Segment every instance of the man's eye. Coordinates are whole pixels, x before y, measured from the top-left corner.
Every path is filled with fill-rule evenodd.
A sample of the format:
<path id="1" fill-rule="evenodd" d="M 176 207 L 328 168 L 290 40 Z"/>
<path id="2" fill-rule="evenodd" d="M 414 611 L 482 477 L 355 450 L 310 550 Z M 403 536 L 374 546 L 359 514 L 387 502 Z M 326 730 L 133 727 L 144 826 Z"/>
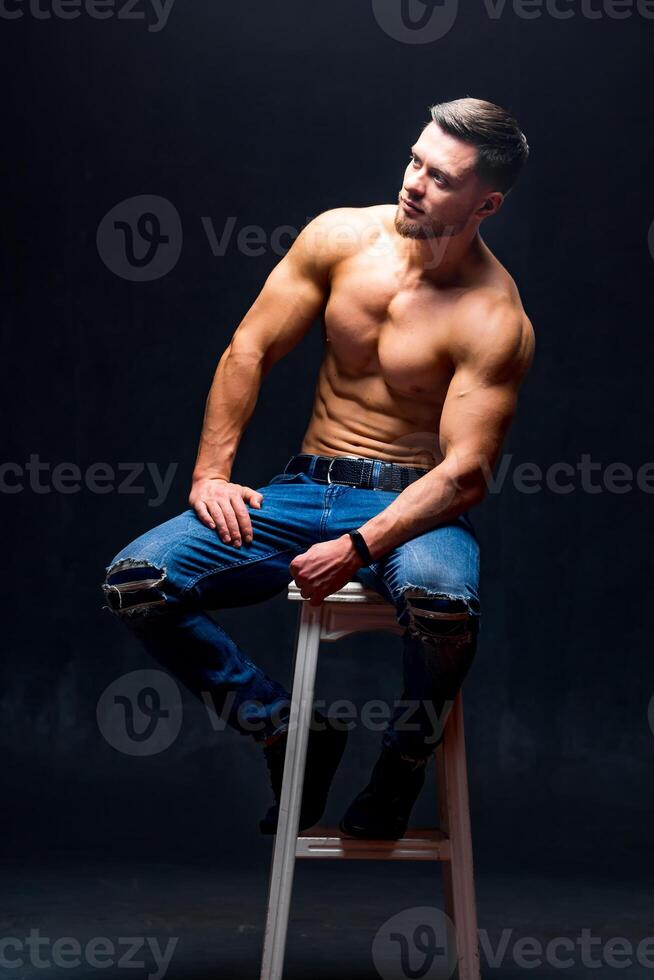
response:
<path id="1" fill-rule="evenodd" d="M 420 165 L 416 157 L 415 156 L 411 156 L 410 158 L 410 162 L 415 166 L 419 166 Z"/>
<path id="2" fill-rule="evenodd" d="M 447 182 L 443 176 L 439 174 L 434 174 L 432 175 L 435 181 L 444 185 L 448 184 L 447 183 Z"/>

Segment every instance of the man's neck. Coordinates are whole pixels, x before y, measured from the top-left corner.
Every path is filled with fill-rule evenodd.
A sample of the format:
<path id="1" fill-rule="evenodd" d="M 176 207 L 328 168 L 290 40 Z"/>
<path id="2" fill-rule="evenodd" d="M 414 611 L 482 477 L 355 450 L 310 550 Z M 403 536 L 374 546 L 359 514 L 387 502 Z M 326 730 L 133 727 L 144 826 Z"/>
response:
<path id="1" fill-rule="evenodd" d="M 436 285 L 447 285 L 459 279 L 471 260 L 481 257 L 484 246 L 477 226 L 473 229 L 467 229 L 457 235 L 425 239 L 410 239 L 399 236 L 401 253 L 405 259 L 407 272 Z"/>

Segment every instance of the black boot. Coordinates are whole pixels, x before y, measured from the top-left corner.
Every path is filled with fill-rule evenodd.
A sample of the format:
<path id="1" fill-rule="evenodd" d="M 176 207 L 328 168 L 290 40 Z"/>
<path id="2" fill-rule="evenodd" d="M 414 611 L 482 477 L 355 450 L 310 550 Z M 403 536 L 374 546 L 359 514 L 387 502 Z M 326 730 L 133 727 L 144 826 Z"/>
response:
<path id="1" fill-rule="evenodd" d="M 365 839 L 400 839 L 406 831 L 411 811 L 424 784 L 425 770 L 428 759 L 415 760 L 404 757 L 396 750 L 382 748 L 381 754 L 374 766 L 369 783 L 352 802 L 339 823 L 340 830 L 347 836 Z"/>
<path id="2" fill-rule="evenodd" d="M 330 786 L 344 751 L 348 735 L 348 730 L 333 727 L 330 720 L 314 709 L 312 723 L 309 734 L 299 826 L 300 832 L 316 824 L 323 815 Z M 287 738 L 287 733 L 283 734 L 263 750 L 269 772 L 275 801 L 259 824 L 261 834 L 275 834 L 277 829 Z"/>

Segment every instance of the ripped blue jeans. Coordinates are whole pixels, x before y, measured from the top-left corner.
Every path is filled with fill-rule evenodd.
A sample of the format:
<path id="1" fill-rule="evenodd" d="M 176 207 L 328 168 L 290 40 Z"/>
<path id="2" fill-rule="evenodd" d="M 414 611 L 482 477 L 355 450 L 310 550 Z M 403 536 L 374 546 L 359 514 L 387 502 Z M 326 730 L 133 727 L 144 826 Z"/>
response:
<path id="1" fill-rule="evenodd" d="M 333 539 L 363 524 L 393 502 L 396 492 L 317 482 L 307 474 L 280 473 L 257 490 L 264 495 L 261 510 L 247 505 L 253 528 L 253 542 L 240 548 L 222 542 L 217 532 L 203 525 L 192 508 L 142 534 L 117 553 L 107 567 L 103 587 L 107 608 L 131 629 L 153 657 L 199 698 L 210 697 L 216 711 L 236 730 L 262 741 L 288 728 L 290 693 L 253 663 L 206 611 L 254 604 L 284 591 L 292 579 L 288 563 L 315 543 Z M 406 628 L 403 635 L 403 691 L 390 712 L 382 744 L 414 759 L 427 759 L 440 740 L 446 716 L 474 658 L 480 622 L 478 542 L 469 516 L 465 513 L 409 540 L 355 576 L 395 606 L 397 622 Z"/>

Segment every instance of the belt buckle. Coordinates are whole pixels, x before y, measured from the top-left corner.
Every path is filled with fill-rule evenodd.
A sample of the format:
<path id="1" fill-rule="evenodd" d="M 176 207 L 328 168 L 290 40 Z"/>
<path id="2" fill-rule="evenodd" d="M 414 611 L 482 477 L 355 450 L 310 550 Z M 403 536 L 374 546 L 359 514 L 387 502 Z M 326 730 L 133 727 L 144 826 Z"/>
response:
<path id="1" fill-rule="evenodd" d="M 360 459 L 360 457 L 334 456 L 331 459 L 327 469 L 326 478 L 327 483 L 331 485 L 333 481 L 331 477 L 331 469 L 335 462 L 344 459 L 351 458 L 355 460 Z M 354 487 L 360 487 L 361 485 L 360 481 L 352 483 L 353 482 L 339 481 L 339 485 Z"/>

